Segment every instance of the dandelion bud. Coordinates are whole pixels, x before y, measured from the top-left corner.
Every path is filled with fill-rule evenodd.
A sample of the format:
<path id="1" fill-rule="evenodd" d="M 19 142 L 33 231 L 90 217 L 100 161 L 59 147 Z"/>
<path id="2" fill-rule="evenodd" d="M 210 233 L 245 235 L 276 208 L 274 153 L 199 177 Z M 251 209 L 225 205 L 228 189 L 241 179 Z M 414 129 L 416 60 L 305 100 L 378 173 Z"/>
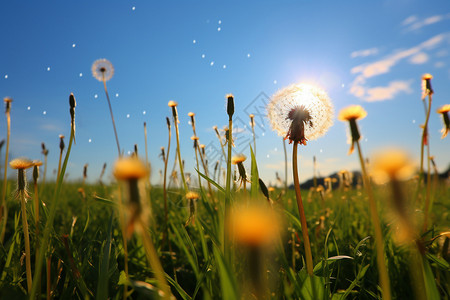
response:
<path id="1" fill-rule="evenodd" d="M 268 201 L 270 202 L 269 192 L 266 185 L 265 184 L 261 178 L 258 179 L 259 183 L 259 184 L 261 191 Z"/>
<path id="2" fill-rule="evenodd" d="M 227 113 L 229 117 L 230 121 L 231 120 L 234 113 L 234 96 L 232 94 L 228 94 L 226 95 L 227 101 Z"/>
<path id="3" fill-rule="evenodd" d="M 160 154 L 163 160 L 165 161 L 165 148 L 163 147 L 159 148 L 161 149 L 161 154 Z"/>
<path id="4" fill-rule="evenodd" d="M 60 140 L 60 144 L 59 148 L 60 146 L 60 150 L 62 153 L 65 147 L 64 140 L 64 135 L 59 135 Z"/>
<path id="5" fill-rule="evenodd" d="M 5 142 L 4 138 L 3 140 L 0 141 L 0 150 L 1 150 Z"/>
<path id="6" fill-rule="evenodd" d="M 137 158 L 138 154 L 138 147 L 136 143 L 134 146 L 134 154 Z"/>
<path id="7" fill-rule="evenodd" d="M 39 167 L 42 166 L 43 163 L 41 161 L 37 160 L 36 160 L 34 161 L 33 162 L 34 166 L 33 171 L 33 179 L 35 184 L 36 184 L 39 176 Z"/>
<path id="8" fill-rule="evenodd" d="M 170 120 L 167 116 L 166 118 L 167 126 L 170 131 L 171 123 L 170 125 Z"/>
<path id="9" fill-rule="evenodd" d="M 87 170 L 88 164 L 85 164 L 83 170 L 83 178 L 86 179 L 87 177 Z"/>

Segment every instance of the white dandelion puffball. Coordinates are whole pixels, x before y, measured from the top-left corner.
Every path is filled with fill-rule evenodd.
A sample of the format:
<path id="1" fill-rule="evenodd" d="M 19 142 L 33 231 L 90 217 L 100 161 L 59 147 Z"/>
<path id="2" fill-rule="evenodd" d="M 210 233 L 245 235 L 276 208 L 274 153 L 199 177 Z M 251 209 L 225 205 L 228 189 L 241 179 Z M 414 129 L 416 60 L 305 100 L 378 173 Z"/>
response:
<path id="1" fill-rule="evenodd" d="M 98 59 L 93 63 L 92 67 L 92 71 L 93 77 L 94 77 L 99 81 L 107 81 L 111 79 L 114 74 L 114 68 L 112 64 L 109 60 L 105 59 Z"/>
<path id="2" fill-rule="evenodd" d="M 299 142 L 306 145 L 305 141 L 309 140 L 313 140 L 325 134 L 329 128 L 333 124 L 334 108 L 326 92 L 317 87 L 301 83 L 303 84 L 293 84 L 280 90 L 273 95 L 267 107 L 268 117 L 273 130 L 275 130 L 280 136 L 284 136 L 291 141 Z M 296 140 L 294 136 L 294 132 L 302 131 L 303 140 Z"/>

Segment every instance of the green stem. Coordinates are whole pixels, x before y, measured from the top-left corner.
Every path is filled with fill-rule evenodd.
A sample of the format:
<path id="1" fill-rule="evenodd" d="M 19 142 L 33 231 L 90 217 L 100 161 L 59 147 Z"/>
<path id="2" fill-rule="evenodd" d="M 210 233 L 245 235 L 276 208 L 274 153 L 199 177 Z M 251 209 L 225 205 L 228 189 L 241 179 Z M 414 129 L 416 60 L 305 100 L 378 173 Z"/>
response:
<path id="1" fill-rule="evenodd" d="M 107 99 L 108 104 L 112 121 L 116 142 L 118 150 L 119 157 L 121 156 L 121 152 L 119 142 L 118 136 L 115 124 L 115 122 L 109 96 L 107 89 L 105 77 L 103 76 L 105 76 L 104 72 L 102 72 L 104 88 Z"/>
<path id="2" fill-rule="evenodd" d="M 31 261 L 31 255 L 29 237 L 28 224 L 27 220 L 26 205 L 25 192 L 26 191 L 23 190 L 19 191 L 19 195 L 21 203 L 21 209 L 22 217 L 23 229 L 25 245 L 26 263 L 26 267 L 27 287 L 28 293 L 32 292 L 31 291 L 32 285 Z M 24 172 L 24 170 L 19 170 L 19 176 L 25 176 L 24 173 L 20 174 L 20 171 Z"/>
<path id="3" fill-rule="evenodd" d="M 61 171 L 61 173 L 58 179 L 55 192 L 52 200 L 43 236 L 41 245 L 41 249 L 38 260 L 36 264 L 35 275 L 34 273 L 33 283 L 30 295 L 30 299 L 35 299 L 39 281 L 38 277 L 41 273 L 44 257 L 46 253 L 46 249 L 48 248 L 50 233 L 53 226 L 54 221 L 58 204 L 60 197 L 59 197 L 61 190 L 64 177 L 69 158 L 74 137 L 74 131 L 72 127 L 69 143 L 63 165 Z"/>
<path id="4" fill-rule="evenodd" d="M 232 171 L 231 167 L 232 147 L 233 139 L 232 134 L 233 126 L 232 122 L 232 118 L 230 115 L 229 119 L 228 136 L 227 146 L 228 144 L 227 165 L 226 183 L 225 202 L 224 221 L 227 222 L 229 217 L 231 202 L 231 181 Z M 229 233 L 226 225 L 224 231 L 224 244 L 223 242 L 224 247 L 223 251 L 225 259 L 229 262 L 230 248 Z"/>
<path id="5" fill-rule="evenodd" d="M 2 227 L 1 230 L 0 238 L 0 242 L 3 243 L 4 238 L 6 230 L 7 216 L 6 194 L 7 184 L 7 169 L 9 152 L 10 138 L 10 127 L 11 123 L 10 118 L 10 113 L 6 111 L 7 127 L 7 137 L 6 148 L 5 159 L 4 170 L 3 185 L 1 202 L 0 213 L 0 223 Z"/>
<path id="6" fill-rule="evenodd" d="M 180 147 L 179 135 L 178 122 L 178 118 L 176 117 L 174 117 L 174 121 L 176 132 L 177 149 L 177 153 L 179 164 L 181 176 L 182 179 L 185 192 L 186 194 L 188 191 L 188 187 L 185 179 L 184 172 L 183 163 L 181 158 Z"/>
<path id="7" fill-rule="evenodd" d="M 363 175 L 363 183 L 366 189 L 368 195 L 371 217 L 374 224 L 375 235 L 375 239 L 377 258 L 377 264 L 379 271 L 379 278 L 382 291 L 382 299 L 387 300 L 391 300 L 391 295 L 389 278 L 387 268 L 385 263 L 384 254 L 384 245 L 381 227 L 377 211 L 377 208 L 370 182 L 367 173 L 359 141 L 357 139 L 356 143 L 360 162 Z"/>

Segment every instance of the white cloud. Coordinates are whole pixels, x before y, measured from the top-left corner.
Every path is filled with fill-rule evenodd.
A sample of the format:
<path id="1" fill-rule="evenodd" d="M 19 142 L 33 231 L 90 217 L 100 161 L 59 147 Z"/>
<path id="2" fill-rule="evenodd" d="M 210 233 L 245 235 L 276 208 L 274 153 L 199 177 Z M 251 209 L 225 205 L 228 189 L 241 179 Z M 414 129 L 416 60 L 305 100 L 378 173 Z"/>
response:
<path id="1" fill-rule="evenodd" d="M 413 56 L 409 59 L 409 62 L 413 64 L 421 64 L 425 63 L 429 60 L 429 56 L 425 53 L 423 52 L 421 52 Z"/>
<path id="2" fill-rule="evenodd" d="M 397 81 L 391 82 L 389 86 L 385 87 L 377 87 L 373 88 L 367 87 L 366 83 L 368 79 L 374 77 L 389 73 L 393 67 L 403 60 L 408 59 L 409 63 L 416 64 L 423 64 L 429 60 L 429 56 L 426 52 L 439 46 L 446 41 L 450 41 L 450 33 L 441 33 L 413 47 L 403 50 L 394 51 L 390 54 L 379 60 L 359 65 L 352 68 L 350 73 L 358 75 L 356 77 L 350 86 L 350 93 L 359 98 L 369 101 L 378 101 L 390 99 L 399 92 L 409 92 L 409 87 L 408 82 L 402 81 Z"/>
<path id="3" fill-rule="evenodd" d="M 365 57 L 378 54 L 378 49 L 376 48 L 369 48 L 371 49 L 366 49 L 352 52 L 351 54 L 351 58 L 361 57 Z"/>
<path id="4" fill-rule="evenodd" d="M 417 16 L 413 15 L 410 16 L 404 20 L 401 24 L 404 26 L 406 26 L 417 21 L 418 20 Z"/>
<path id="5" fill-rule="evenodd" d="M 441 68 L 445 66 L 445 63 L 441 61 L 436 62 L 434 65 L 436 68 Z"/>
<path id="6" fill-rule="evenodd" d="M 390 82 L 388 86 L 380 86 L 367 89 L 367 95 L 365 98 L 367 102 L 381 101 L 393 99 L 395 95 L 401 92 L 411 93 L 412 91 L 411 87 L 412 81 L 394 81 Z"/>
<path id="7" fill-rule="evenodd" d="M 447 15 L 436 15 L 420 20 L 415 16 L 411 16 L 406 19 L 402 22 L 402 26 L 407 26 L 406 31 L 414 31 L 433 24 L 446 20 L 446 19 L 450 19 L 450 14 L 445 14 Z"/>

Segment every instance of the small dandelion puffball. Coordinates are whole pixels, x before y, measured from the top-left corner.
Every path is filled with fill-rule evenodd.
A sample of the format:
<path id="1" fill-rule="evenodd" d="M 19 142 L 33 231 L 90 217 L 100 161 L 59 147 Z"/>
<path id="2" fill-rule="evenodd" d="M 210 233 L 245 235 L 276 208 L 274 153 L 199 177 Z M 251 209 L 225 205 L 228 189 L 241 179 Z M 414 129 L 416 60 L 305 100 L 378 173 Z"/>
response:
<path id="1" fill-rule="evenodd" d="M 325 134 L 329 128 L 333 123 L 334 108 L 326 93 L 322 89 L 306 84 L 293 84 L 279 91 L 273 95 L 267 107 L 268 117 L 272 127 L 280 136 L 285 136 L 285 138 L 298 143 L 306 145 L 306 140 L 313 140 Z"/>
<path id="2" fill-rule="evenodd" d="M 114 74 L 114 68 L 110 61 L 106 59 L 97 59 L 93 64 L 91 69 L 94 77 L 95 78 L 99 81 L 103 82 L 104 81 L 109 81 L 112 77 Z"/>

